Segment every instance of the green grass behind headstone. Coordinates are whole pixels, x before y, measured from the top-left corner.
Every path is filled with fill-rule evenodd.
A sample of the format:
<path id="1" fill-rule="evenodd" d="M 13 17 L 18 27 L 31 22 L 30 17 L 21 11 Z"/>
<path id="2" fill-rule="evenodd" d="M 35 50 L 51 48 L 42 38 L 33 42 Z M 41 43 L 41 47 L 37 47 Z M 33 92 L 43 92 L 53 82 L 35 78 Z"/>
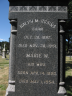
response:
<path id="1" fill-rule="evenodd" d="M 7 58 L 2 58 L 2 56 L 0 56 L 0 96 L 5 96 L 6 91 L 8 84 L 8 77 L 9 71 L 8 73 L 9 67 L 9 60 L 6 60 L 8 58 L 9 59 L 9 55 L 7 55 Z"/>
<path id="2" fill-rule="evenodd" d="M 72 57 L 70 58 L 71 57 L 66 57 L 65 70 L 65 81 L 66 83 L 65 86 L 66 84 L 67 96 L 72 96 Z"/>

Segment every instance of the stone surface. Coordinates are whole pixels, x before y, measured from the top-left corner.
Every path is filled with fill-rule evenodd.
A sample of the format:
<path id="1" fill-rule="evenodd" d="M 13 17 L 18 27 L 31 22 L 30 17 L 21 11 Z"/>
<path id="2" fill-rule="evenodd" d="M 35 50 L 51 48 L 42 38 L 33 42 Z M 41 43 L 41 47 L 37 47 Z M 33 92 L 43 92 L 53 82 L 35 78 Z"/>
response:
<path id="1" fill-rule="evenodd" d="M 67 12 L 67 7 L 65 6 L 10 6 L 9 8 L 9 12 Z"/>
<path id="2" fill-rule="evenodd" d="M 16 96 L 24 96 L 22 95 L 29 96 L 58 96 L 57 92 L 58 84 L 58 41 L 58 19 L 65 19 L 67 18 L 67 14 L 66 12 L 64 13 L 51 12 L 49 13 L 45 12 L 38 13 L 40 12 L 34 13 L 26 13 L 28 12 L 23 13 L 19 12 L 21 13 L 11 13 L 10 15 L 11 19 L 13 16 L 17 16 L 18 23 L 17 24 L 18 28 L 16 29 L 18 30 L 16 40 L 16 73 L 15 88 Z"/>
<path id="3" fill-rule="evenodd" d="M 65 90 L 65 88 L 61 86 L 59 86 L 60 77 L 63 73 L 60 74 L 59 69 L 58 71 L 60 65 L 59 60 L 61 57 L 59 58 L 60 53 L 59 48 L 58 49 L 60 43 L 58 29 L 58 19 L 67 19 L 67 7 L 65 6 L 10 6 L 9 9 L 9 19 L 11 20 L 12 30 L 11 28 L 10 49 L 10 65 L 9 69 L 10 69 L 9 81 L 9 85 L 7 89 L 7 93 L 6 96 L 64 96 Z M 17 28 L 16 25 L 12 24 L 13 21 L 14 23 L 16 19 L 17 21 Z M 62 70 L 61 68 L 60 72 Z M 59 88 L 61 89 L 59 90 L 58 90 Z M 61 90 L 62 87 L 63 90 Z M 14 80 L 14 85 L 13 83 Z M 63 80 L 62 83 L 63 85 Z M 16 33 L 17 31 L 17 35 Z M 13 91 L 12 89 L 13 87 Z"/>
<path id="4" fill-rule="evenodd" d="M 21 96 L 23 96 L 23 93 L 26 96 L 48 96 L 46 95 L 52 96 L 56 96 L 57 92 L 57 87 L 58 69 L 58 36 L 57 27 L 58 27 L 57 23 L 57 19 L 55 19 L 56 16 L 53 17 L 55 18 L 52 18 L 53 14 L 49 13 L 21 13 L 22 18 L 18 17 L 19 22 L 18 27 L 17 39 L 16 44 L 17 42 L 17 46 L 16 51 L 17 49 L 16 56 L 17 63 L 16 68 L 16 95 L 21 94 Z M 25 26 L 21 26 L 21 23 L 22 25 L 24 21 L 26 25 Z M 29 24 L 27 23 L 28 21 L 29 23 Z M 22 19 L 23 17 L 23 21 Z"/>
<path id="5" fill-rule="evenodd" d="M 2 51 L 2 58 L 6 58 L 6 54 L 5 45 L 4 43 L 4 47 Z"/>

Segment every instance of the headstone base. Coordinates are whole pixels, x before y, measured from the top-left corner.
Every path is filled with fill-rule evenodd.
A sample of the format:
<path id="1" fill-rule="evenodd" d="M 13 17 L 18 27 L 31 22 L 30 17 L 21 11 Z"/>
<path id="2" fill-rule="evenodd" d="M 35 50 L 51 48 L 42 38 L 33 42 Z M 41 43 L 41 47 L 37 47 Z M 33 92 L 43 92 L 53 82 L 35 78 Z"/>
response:
<path id="1" fill-rule="evenodd" d="M 4 52 L 3 50 L 2 57 L 2 58 L 6 58 L 5 50 Z"/>
<path id="2" fill-rule="evenodd" d="M 9 92 L 8 95 L 4 95 L 7 96 L 15 96 L 15 92 Z"/>
<path id="3" fill-rule="evenodd" d="M 65 82 L 60 82 L 59 84 L 60 86 L 59 87 L 58 94 L 66 94 L 66 89 L 64 87 Z"/>
<path id="4" fill-rule="evenodd" d="M 4 58 L 6 57 L 1 57 Z"/>
<path id="5" fill-rule="evenodd" d="M 62 86 L 60 86 L 59 89 L 58 94 L 66 94 L 66 91 L 64 87 Z"/>
<path id="6" fill-rule="evenodd" d="M 9 84 L 7 90 L 6 91 L 6 95 L 4 96 L 16 96 L 14 95 L 15 93 L 15 85 Z"/>

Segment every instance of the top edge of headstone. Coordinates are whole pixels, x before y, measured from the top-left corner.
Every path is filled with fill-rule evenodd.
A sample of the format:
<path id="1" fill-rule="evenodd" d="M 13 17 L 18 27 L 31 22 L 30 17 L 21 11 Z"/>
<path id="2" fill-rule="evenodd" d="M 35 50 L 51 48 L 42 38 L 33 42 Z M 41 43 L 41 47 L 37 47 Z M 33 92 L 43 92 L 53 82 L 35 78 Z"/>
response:
<path id="1" fill-rule="evenodd" d="M 34 6 L 41 6 L 39 5 L 44 6 L 42 5 L 47 6 L 67 6 L 69 1 L 70 0 L 63 1 L 65 0 L 41 0 L 43 1 L 37 0 L 7 0 L 10 2 L 10 6 L 25 6 L 23 5 L 27 6 L 31 6 L 29 5 Z"/>
<path id="2" fill-rule="evenodd" d="M 10 1 L 30 1 L 35 2 L 33 1 L 38 1 L 42 2 L 41 0 L 7 0 Z M 59 1 L 66 2 L 70 0 L 63 1 L 65 0 L 48 0 L 49 1 Z M 42 1 L 45 2 L 43 1 L 48 1 L 46 0 Z"/>

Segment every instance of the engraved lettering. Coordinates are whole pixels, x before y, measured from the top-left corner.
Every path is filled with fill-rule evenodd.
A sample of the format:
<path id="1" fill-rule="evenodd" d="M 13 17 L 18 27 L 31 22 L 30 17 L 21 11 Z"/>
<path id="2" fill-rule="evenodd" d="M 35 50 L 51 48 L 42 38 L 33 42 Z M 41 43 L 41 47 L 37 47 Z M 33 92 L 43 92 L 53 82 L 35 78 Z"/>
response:
<path id="1" fill-rule="evenodd" d="M 35 22 L 38 22 L 38 19 L 35 19 Z"/>
<path id="2" fill-rule="evenodd" d="M 46 80 L 45 79 L 44 84 L 48 84 L 48 80 Z"/>
<path id="3" fill-rule="evenodd" d="M 45 63 L 40 63 L 40 66 L 45 66 Z"/>
<path id="4" fill-rule="evenodd" d="M 18 74 L 22 74 L 22 71 L 18 71 Z"/>
<path id="5" fill-rule="evenodd" d="M 31 43 L 29 46 L 29 47 L 33 47 Z"/>
<path id="6" fill-rule="evenodd" d="M 49 58 L 48 55 L 49 54 L 44 54 L 44 58 Z"/>
<path id="7" fill-rule="evenodd" d="M 24 36 L 24 39 L 29 39 L 29 37 L 28 36 Z"/>
<path id="8" fill-rule="evenodd" d="M 17 46 L 21 48 L 30 47 L 36 47 L 49 48 L 57 48 L 56 44 L 51 44 L 47 45 L 43 44 L 28 44 L 30 45 L 24 44 L 20 44 Z"/>
<path id="9" fill-rule="evenodd" d="M 53 28 L 57 27 L 55 26 L 57 25 L 52 24 L 54 23 L 47 20 L 42 19 L 41 22 L 41 23 L 49 25 Z"/>
<path id="10" fill-rule="evenodd" d="M 49 39 L 47 40 L 51 39 L 50 40 L 52 39 L 51 36 L 44 36 L 38 37 L 40 36 L 35 36 L 29 35 L 31 36 L 26 35 L 25 34 L 24 39 Z"/>
<path id="11" fill-rule="evenodd" d="M 24 79 L 23 80 L 19 80 L 19 83 L 28 83 L 28 80 Z"/>
<path id="12" fill-rule="evenodd" d="M 56 72 L 51 72 L 51 75 L 57 75 Z"/>
<path id="13" fill-rule="evenodd" d="M 42 39 L 52 39 L 51 36 L 42 36 Z"/>
<path id="14" fill-rule="evenodd" d="M 18 74 L 22 74 L 27 75 L 28 73 L 28 71 L 18 71 Z"/>
<path id="15" fill-rule="evenodd" d="M 30 38 L 31 39 L 33 39 L 31 35 Z"/>
<path id="16" fill-rule="evenodd" d="M 36 65 L 39 66 L 39 64 Z"/>
<path id="17" fill-rule="evenodd" d="M 50 44 L 46 47 L 53 48 L 57 48 L 56 44 Z"/>
<path id="18" fill-rule="evenodd" d="M 23 22 L 20 26 L 20 28 L 24 27 L 24 26 L 29 24 L 34 22 L 32 21 L 34 20 L 29 20 L 25 22 Z"/>
<path id="19" fill-rule="evenodd" d="M 47 75 L 50 75 L 50 72 L 47 72 Z"/>
<path id="20" fill-rule="evenodd" d="M 22 47 L 22 44 L 19 44 L 18 47 Z"/>
<path id="21" fill-rule="evenodd" d="M 38 47 L 38 45 L 37 44 L 33 44 L 33 47 Z"/>
<path id="22" fill-rule="evenodd" d="M 36 54 L 26 54 L 26 57 L 31 57 L 38 58 L 42 58 L 42 54 L 38 54 L 34 53 Z"/>
<path id="23" fill-rule="evenodd" d="M 22 28 L 26 25 L 31 24 L 29 23 L 33 23 L 34 20 L 36 24 L 37 23 L 40 21 L 37 19 L 33 20 L 29 20 L 25 22 L 24 22 L 18 26 L 20 26 L 20 28 Z M 46 24 L 52 27 L 53 28 L 57 27 L 56 26 L 55 24 L 54 26 L 54 22 L 51 22 L 47 20 L 43 19 L 41 19 L 40 22 L 44 24 Z M 40 28 L 40 30 L 41 30 L 41 29 Z"/>
<path id="24" fill-rule="evenodd" d="M 37 80 L 31 80 L 30 83 L 39 83 L 39 81 Z"/>
<path id="25" fill-rule="evenodd" d="M 31 20 L 27 21 L 28 25 L 30 23 L 33 23 L 33 20 Z"/>
<path id="26" fill-rule="evenodd" d="M 44 72 L 32 71 L 31 70 L 30 75 L 47 75 L 56 76 L 57 75 L 56 72 L 45 72 L 47 73 Z M 17 74 L 22 75 L 20 74 L 28 75 L 30 73 L 27 71 L 18 71 Z M 45 64 L 43 65 L 43 63 L 39 63 L 41 64 L 37 63 L 36 65 L 41 67 L 41 66 L 45 66 Z M 28 66 L 34 66 L 34 63 L 28 63 Z"/>
<path id="27" fill-rule="evenodd" d="M 45 75 L 45 73 L 44 72 L 40 72 L 40 75 Z"/>
<path id="28" fill-rule="evenodd" d="M 41 81 L 41 84 L 43 84 L 43 81 Z"/>
<path id="29" fill-rule="evenodd" d="M 49 80 L 49 84 L 55 84 L 54 79 L 53 81 Z"/>
<path id="30" fill-rule="evenodd" d="M 27 44 L 20 44 L 17 46 L 22 48 L 23 47 L 27 47 Z"/>
<path id="31" fill-rule="evenodd" d="M 40 44 L 40 47 L 45 47 L 45 44 Z"/>
<path id="32" fill-rule="evenodd" d="M 32 72 L 30 72 L 30 75 L 38 75 L 40 74 L 36 71 Z"/>
<path id="33" fill-rule="evenodd" d="M 43 28 L 38 27 L 34 27 L 33 26 L 32 31 L 43 31 Z"/>
<path id="34" fill-rule="evenodd" d="M 26 57 L 33 57 L 33 54 L 26 54 Z"/>
<path id="35" fill-rule="evenodd" d="M 35 39 L 40 39 L 40 37 L 38 36 L 34 36 Z"/>
<path id="36" fill-rule="evenodd" d="M 28 63 L 28 66 L 34 66 L 34 63 Z"/>
<path id="37" fill-rule="evenodd" d="M 55 84 L 54 80 L 43 80 L 45 81 L 39 80 L 30 80 L 30 82 L 26 79 L 21 79 L 20 78 L 19 83 L 30 83 L 34 84 L 38 83 L 43 84 Z"/>

